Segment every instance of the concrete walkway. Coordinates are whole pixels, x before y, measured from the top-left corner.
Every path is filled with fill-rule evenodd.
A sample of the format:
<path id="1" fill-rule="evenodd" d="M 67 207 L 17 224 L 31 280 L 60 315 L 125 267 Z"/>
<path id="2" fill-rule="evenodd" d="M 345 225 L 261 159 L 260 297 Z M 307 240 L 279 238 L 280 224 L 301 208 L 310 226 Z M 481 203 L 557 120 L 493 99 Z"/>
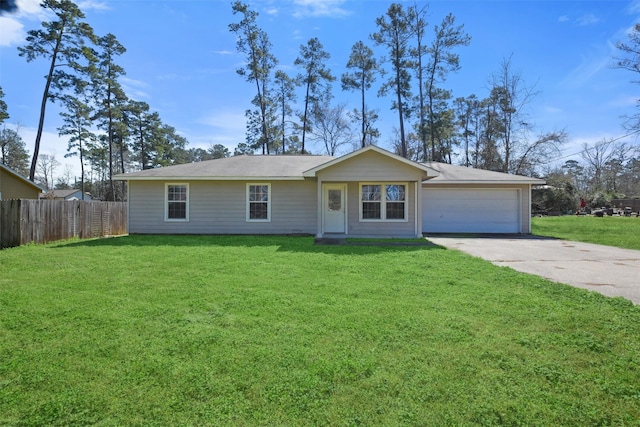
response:
<path id="1" fill-rule="evenodd" d="M 428 240 L 440 246 L 452 249 L 457 249 L 471 255 L 485 259 L 496 265 L 510 267 L 518 271 L 533 274 L 558 282 L 602 293 L 607 296 L 620 296 L 628 299 L 636 304 L 640 304 L 640 251 L 623 249 L 599 245 L 531 236 L 519 237 L 488 237 L 484 238 L 470 237 L 427 236 Z"/>

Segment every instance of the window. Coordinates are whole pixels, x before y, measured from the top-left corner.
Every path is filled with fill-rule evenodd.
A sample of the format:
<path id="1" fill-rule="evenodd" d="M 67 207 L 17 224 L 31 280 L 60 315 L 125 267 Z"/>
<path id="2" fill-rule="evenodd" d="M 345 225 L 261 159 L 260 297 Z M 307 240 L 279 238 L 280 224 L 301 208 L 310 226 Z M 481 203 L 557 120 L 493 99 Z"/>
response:
<path id="1" fill-rule="evenodd" d="M 400 184 L 391 183 L 387 184 L 361 184 L 361 210 L 360 214 L 361 220 L 380 221 L 407 221 L 406 208 L 406 184 Z"/>
<path id="2" fill-rule="evenodd" d="M 328 189 L 328 207 L 329 211 L 340 211 L 342 208 L 342 190 Z"/>
<path id="3" fill-rule="evenodd" d="M 262 221 L 266 222 L 270 221 L 270 184 L 247 184 L 247 221 Z"/>
<path id="4" fill-rule="evenodd" d="M 188 191 L 189 187 L 188 184 L 167 184 L 166 189 L 165 220 L 170 221 L 188 221 Z"/>

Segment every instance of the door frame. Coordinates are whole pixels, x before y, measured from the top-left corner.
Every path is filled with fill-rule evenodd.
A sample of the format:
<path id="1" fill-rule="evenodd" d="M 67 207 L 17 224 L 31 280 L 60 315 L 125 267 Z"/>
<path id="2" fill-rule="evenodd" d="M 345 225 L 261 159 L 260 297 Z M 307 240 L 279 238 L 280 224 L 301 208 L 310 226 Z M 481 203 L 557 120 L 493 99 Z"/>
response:
<path id="1" fill-rule="evenodd" d="M 339 188 L 342 192 L 343 204 L 343 232 L 331 232 L 329 233 L 342 234 L 346 234 L 348 227 L 348 210 L 347 183 L 322 183 L 322 203 L 321 207 L 322 217 L 322 231 L 323 235 L 327 233 L 326 228 L 326 216 L 328 200 L 328 189 L 337 189 Z"/>

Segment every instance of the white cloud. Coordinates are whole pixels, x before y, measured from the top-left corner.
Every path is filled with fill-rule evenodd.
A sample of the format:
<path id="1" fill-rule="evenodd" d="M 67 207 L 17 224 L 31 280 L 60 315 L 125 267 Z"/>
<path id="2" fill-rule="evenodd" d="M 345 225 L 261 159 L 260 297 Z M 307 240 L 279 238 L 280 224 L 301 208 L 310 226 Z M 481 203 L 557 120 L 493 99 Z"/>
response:
<path id="1" fill-rule="evenodd" d="M 592 78 L 602 70 L 608 68 L 611 64 L 611 58 L 608 54 L 596 57 L 583 57 L 582 62 L 572 70 L 569 74 L 560 84 L 575 87 L 579 87 L 590 81 Z"/>
<path id="2" fill-rule="evenodd" d="M 77 5 L 82 11 L 91 10 L 99 10 L 103 11 L 106 10 L 110 10 L 110 7 L 104 2 L 95 1 L 91 0 L 87 0 L 87 1 L 78 2 Z"/>
<path id="3" fill-rule="evenodd" d="M 35 15 L 42 16 L 44 13 L 44 11 L 40 5 L 40 0 L 17 0 L 18 12 L 18 16 L 28 16 Z"/>
<path id="4" fill-rule="evenodd" d="M 581 26 L 587 26 L 596 24 L 600 22 L 600 18 L 595 15 L 591 13 L 582 16 L 577 19 L 577 23 Z"/>
<path id="5" fill-rule="evenodd" d="M 629 14 L 639 14 L 640 12 L 640 0 L 633 0 L 628 7 L 627 10 Z"/>
<path id="6" fill-rule="evenodd" d="M 0 17 L 0 46 L 11 46 L 20 44 L 26 39 L 25 25 L 25 21 L 38 21 L 43 22 L 51 19 L 51 13 L 40 6 L 40 0 L 16 0 L 17 11 Z M 78 7 L 83 11 L 90 10 L 108 10 L 109 8 L 105 2 L 90 0 L 78 3 Z"/>
<path id="7" fill-rule="evenodd" d="M 0 19 L 0 46 L 9 46 L 16 45 L 20 44 L 24 39 L 25 41 L 26 34 L 24 31 L 24 26 L 22 23 L 15 19 L 2 16 Z"/>
<path id="8" fill-rule="evenodd" d="M 351 14 L 351 12 L 341 7 L 345 2 L 345 0 L 292 0 L 295 7 L 294 16 L 299 18 L 308 16 L 315 17 L 326 17 L 339 18 L 347 16 Z"/>
<path id="9" fill-rule="evenodd" d="M 144 89 L 150 86 L 145 82 L 138 80 L 132 79 L 128 77 L 122 76 L 119 80 L 121 83 L 123 89 L 128 96 L 136 100 L 145 99 L 151 98 L 150 96 Z"/>
<path id="10" fill-rule="evenodd" d="M 544 107 L 544 111 L 547 113 L 552 114 L 560 114 L 564 113 L 564 110 L 561 108 L 554 106 L 548 105 Z"/>
<path id="11" fill-rule="evenodd" d="M 567 22 L 569 21 L 569 17 L 567 15 L 563 15 L 558 18 L 558 22 L 561 23 Z"/>
<path id="12" fill-rule="evenodd" d="M 54 156 L 57 161 L 61 163 L 54 173 L 54 178 L 62 175 L 65 167 L 69 167 L 73 175 L 80 177 L 80 163 L 78 157 L 64 158 L 67 153 L 68 142 L 65 137 L 61 137 L 56 133 L 48 131 L 43 131 L 40 144 L 39 152 L 39 156 L 44 154 Z M 25 147 L 29 154 L 29 165 L 33 154 L 34 144 L 37 132 L 36 128 L 25 127 L 18 125 L 6 123 L 7 127 L 17 131 L 20 136 L 25 143 Z"/>
<path id="13" fill-rule="evenodd" d="M 40 5 L 38 0 L 17 0 L 17 10 L 12 13 L 4 15 L 0 17 L 0 46 L 11 46 L 20 44 L 26 39 L 26 34 L 23 21 L 28 20 L 43 20 L 46 16 L 44 9 Z"/>
<path id="14" fill-rule="evenodd" d="M 639 101 L 638 96 L 630 95 L 620 95 L 615 98 L 608 101 L 606 105 L 613 108 L 625 108 L 632 107 L 636 106 Z"/>
<path id="15" fill-rule="evenodd" d="M 199 123 L 211 127 L 212 131 L 211 135 L 207 137 L 208 140 L 223 144 L 227 146 L 235 146 L 240 142 L 245 142 L 246 124 L 246 119 L 244 111 L 221 111 L 217 110 L 210 113 L 206 116 L 199 120 Z"/>

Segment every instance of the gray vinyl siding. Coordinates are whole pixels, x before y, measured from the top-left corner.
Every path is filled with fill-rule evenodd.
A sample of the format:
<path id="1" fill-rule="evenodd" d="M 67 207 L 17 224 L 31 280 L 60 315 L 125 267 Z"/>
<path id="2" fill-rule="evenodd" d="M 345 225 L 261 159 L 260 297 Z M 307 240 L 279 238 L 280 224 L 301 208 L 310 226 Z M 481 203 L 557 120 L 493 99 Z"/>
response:
<path id="1" fill-rule="evenodd" d="M 416 205 L 415 194 L 416 183 L 421 182 L 424 177 L 423 171 L 371 150 L 318 172 L 318 177 L 324 182 L 347 182 L 348 236 L 379 237 L 416 237 L 415 209 Z M 407 222 L 393 221 L 360 221 L 360 187 L 361 183 L 407 183 L 407 203 L 406 207 L 408 218 Z"/>
<path id="2" fill-rule="evenodd" d="M 356 182 L 348 183 L 348 235 L 353 236 L 380 237 L 416 237 L 415 224 L 415 183 L 408 183 L 407 194 L 407 203 L 406 208 L 408 216 L 408 221 L 404 222 L 388 221 L 377 221 L 373 222 L 365 221 L 360 221 L 359 207 L 360 201 L 360 185 Z"/>
<path id="3" fill-rule="evenodd" d="M 312 234 L 316 233 L 317 213 L 316 181 L 312 180 L 305 181 L 271 181 L 271 222 L 246 222 L 246 181 L 189 181 L 189 221 L 165 221 L 165 181 L 129 181 L 129 232 L 143 234 Z M 255 183 L 269 183 L 265 181 L 255 181 Z M 178 180 L 171 183 L 183 183 Z"/>
<path id="4" fill-rule="evenodd" d="M 318 172 L 318 177 L 323 181 L 347 182 L 354 181 L 362 182 L 366 181 L 370 182 L 383 181 L 422 181 L 424 174 L 421 170 L 374 151 L 370 151 L 351 158 Z"/>

